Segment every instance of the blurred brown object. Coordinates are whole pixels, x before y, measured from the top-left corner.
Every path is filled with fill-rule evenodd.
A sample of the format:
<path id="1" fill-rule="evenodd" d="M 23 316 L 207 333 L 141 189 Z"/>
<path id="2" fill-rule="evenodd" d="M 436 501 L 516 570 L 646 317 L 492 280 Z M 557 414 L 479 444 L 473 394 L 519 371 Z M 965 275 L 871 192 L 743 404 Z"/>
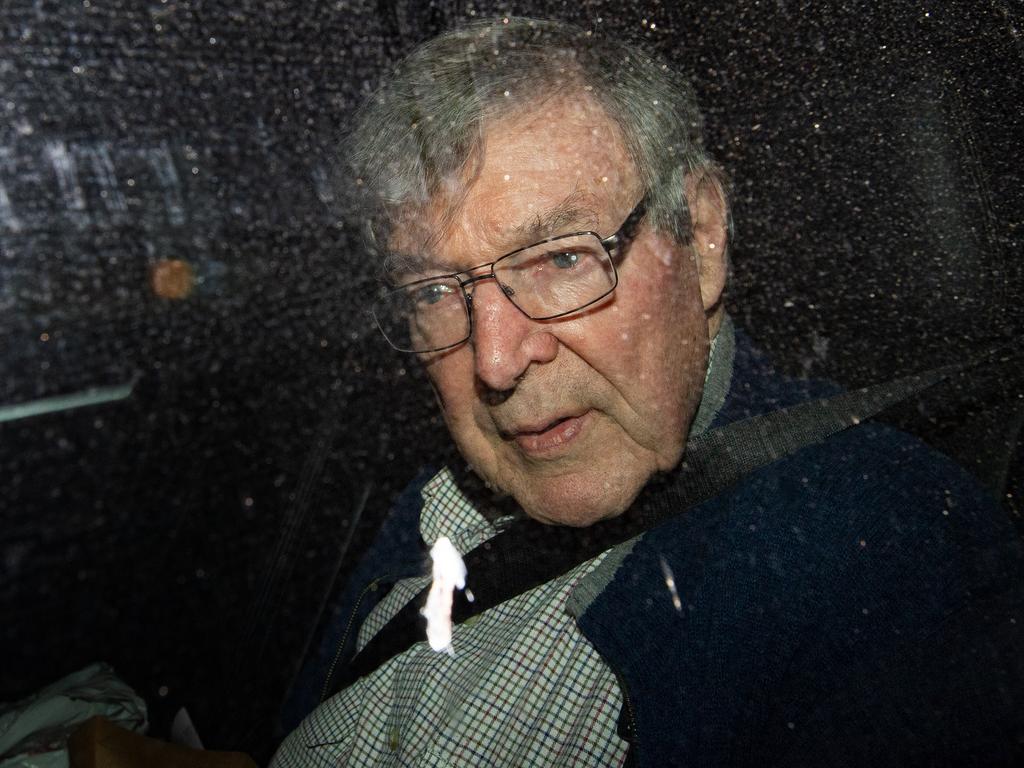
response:
<path id="1" fill-rule="evenodd" d="M 201 751 L 147 737 L 118 727 L 105 718 L 96 716 L 90 719 L 72 734 L 68 742 L 69 768 L 257 768 L 256 764 L 248 755 L 238 752 Z"/>
<path id="2" fill-rule="evenodd" d="M 192 267 L 185 261 L 178 259 L 164 259 L 157 262 L 151 267 L 150 276 L 151 288 L 156 296 L 169 299 L 184 299 L 190 295 L 195 285 L 195 275 Z"/>

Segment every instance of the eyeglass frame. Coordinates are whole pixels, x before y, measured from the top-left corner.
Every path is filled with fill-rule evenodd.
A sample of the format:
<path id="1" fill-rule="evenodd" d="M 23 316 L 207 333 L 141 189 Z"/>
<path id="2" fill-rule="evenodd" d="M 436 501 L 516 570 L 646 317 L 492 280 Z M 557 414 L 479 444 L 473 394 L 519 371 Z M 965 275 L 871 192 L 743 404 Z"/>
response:
<path id="1" fill-rule="evenodd" d="M 376 312 L 371 308 L 371 313 L 381 333 L 390 346 L 398 351 L 414 354 L 425 354 L 445 351 L 461 345 L 473 337 L 473 299 L 466 287 L 482 280 L 494 279 L 509 303 L 529 319 L 537 321 L 552 320 L 574 314 L 601 301 L 614 292 L 618 284 L 618 274 L 614 252 L 619 251 L 617 255 L 620 259 L 624 255 L 622 251 L 635 239 L 639 225 L 647 212 L 647 197 L 643 196 L 631 211 L 616 232 L 605 238 L 590 230 L 556 235 L 513 250 L 490 262 L 480 264 L 457 272 L 433 275 L 406 283 L 389 290 L 388 295 L 420 284 L 451 277 L 457 281 L 462 292 L 467 313 L 468 325 L 467 334 L 458 341 L 444 346 L 422 350 L 403 349 L 395 345 L 384 331 Z M 508 293 L 508 288 L 500 281 L 495 273 L 495 264 L 530 249 L 560 240 L 585 235 L 594 236 L 608 255 L 614 279 L 612 285 L 601 295 L 576 308 L 552 315 L 534 317 L 517 304 Z M 488 272 L 463 279 L 461 275 L 468 274 L 485 267 L 489 268 Z"/>

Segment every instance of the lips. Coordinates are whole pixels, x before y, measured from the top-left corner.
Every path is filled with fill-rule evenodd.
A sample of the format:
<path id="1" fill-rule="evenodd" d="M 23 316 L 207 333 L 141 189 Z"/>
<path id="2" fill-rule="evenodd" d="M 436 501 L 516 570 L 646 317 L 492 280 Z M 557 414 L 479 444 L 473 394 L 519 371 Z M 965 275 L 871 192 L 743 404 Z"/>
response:
<path id="1" fill-rule="evenodd" d="M 571 415 L 520 426 L 507 434 L 524 454 L 535 456 L 548 456 L 564 452 L 568 447 L 581 433 L 589 422 L 590 410 L 578 415 Z"/>

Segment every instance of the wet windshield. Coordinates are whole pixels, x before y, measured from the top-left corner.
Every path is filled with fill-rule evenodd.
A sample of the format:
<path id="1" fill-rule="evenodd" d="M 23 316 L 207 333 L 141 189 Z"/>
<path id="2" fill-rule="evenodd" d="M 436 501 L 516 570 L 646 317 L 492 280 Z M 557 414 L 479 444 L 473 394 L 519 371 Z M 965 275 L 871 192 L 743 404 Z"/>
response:
<path id="1" fill-rule="evenodd" d="M 828 9 L 797 3 L 740 0 L 717 5 L 650 2 L 407 2 L 225 3 L 8 0 L 0 11 L 0 606 L 0 701 L 15 701 L 94 661 L 106 661 L 147 703 L 154 736 L 169 738 L 172 718 L 184 707 L 206 747 L 246 751 L 264 764 L 294 723 L 296 686 L 327 675 L 308 666 L 339 617 L 340 596 L 400 494 L 423 469 L 477 465 L 437 405 L 463 391 L 444 376 L 458 364 L 458 350 L 432 367 L 387 343 L 372 317 L 388 264 L 367 246 L 367 215 L 352 202 L 362 184 L 342 152 L 357 112 L 415 46 L 459 25 L 515 15 L 569 21 L 597 38 L 640 47 L 692 83 L 703 118 L 703 146 L 728 178 L 728 280 L 720 305 L 741 338 L 788 378 L 828 382 L 815 396 L 962 361 L 1021 333 L 1021 14 L 1014 4 L 843 3 Z M 587 309 L 596 321 L 609 291 L 638 284 L 644 241 L 618 253 L 602 245 L 638 203 L 627 176 L 600 179 L 614 189 L 608 209 L 556 210 L 512 245 L 496 236 L 457 264 L 468 268 L 553 236 L 579 233 L 577 250 L 544 250 L 505 297 L 529 309 L 521 293 L 575 267 L 583 241 L 597 288 L 577 279 L 528 320 L 575 354 L 546 318 Z M 969 467 L 1010 516 L 1020 514 L 1019 378 L 1002 388 L 998 409 L 972 419 L 969 435 L 955 426 L 995 402 L 984 395 L 932 419 L 927 440 Z M 605 400 L 514 411 L 516 373 L 495 371 L 482 400 L 501 446 L 513 445 L 531 461 L 594 424 Z M 460 299 L 429 331 L 448 345 L 471 333 Z M 510 481 L 507 489 L 532 518 L 560 522 L 559 512 L 534 501 Z M 914 406 L 894 421 L 928 425 L 927 406 Z M 558 357 L 532 335 L 533 367 Z M 416 248 L 443 249 L 419 221 Z M 606 161 L 603 138 L 591 156 L 574 143 L 585 164 Z M 474 210 L 482 184 L 463 188 L 465 210 Z M 485 332 L 489 304 L 479 301 L 474 332 Z M 609 373 L 601 379 L 628 401 L 631 390 Z M 471 287 L 477 297 L 496 297 L 490 277 Z M 467 218 L 463 234 L 481 237 L 480 216 Z M 430 572 L 425 548 L 412 558 L 422 574 Z M 485 182 L 497 149 L 475 168 Z M 667 390 L 649 379 L 643 396 L 660 397 Z M 504 94 L 527 108 L 529 92 Z M 494 517 L 518 510 L 507 497 Z M 506 479 L 500 461 L 487 482 Z"/>

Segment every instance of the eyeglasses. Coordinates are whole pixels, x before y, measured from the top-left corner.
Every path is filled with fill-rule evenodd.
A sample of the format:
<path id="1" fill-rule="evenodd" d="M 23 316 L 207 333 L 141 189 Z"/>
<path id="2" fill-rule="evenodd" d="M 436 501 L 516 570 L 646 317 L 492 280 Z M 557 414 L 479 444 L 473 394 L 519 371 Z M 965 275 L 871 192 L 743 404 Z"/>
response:
<path id="1" fill-rule="evenodd" d="M 604 239 L 591 230 L 552 237 L 513 251 L 494 261 L 455 273 L 434 276 L 414 281 L 386 292 L 373 303 L 372 312 L 378 326 L 389 343 L 400 351 L 422 353 L 443 351 L 467 341 L 472 335 L 472 293 L 466 289 L 477 281 L 493 279 L 509 301 L 532 320 L 550 320 L 573 314 L 602 300 L 614 291 L 618 280 L 615 264 L 634 237 L 646 210 L 646 199 L 642 199 L 614 234 Z M 486 267 L 488 272 L 476 275 L 470 274 Z"/>

